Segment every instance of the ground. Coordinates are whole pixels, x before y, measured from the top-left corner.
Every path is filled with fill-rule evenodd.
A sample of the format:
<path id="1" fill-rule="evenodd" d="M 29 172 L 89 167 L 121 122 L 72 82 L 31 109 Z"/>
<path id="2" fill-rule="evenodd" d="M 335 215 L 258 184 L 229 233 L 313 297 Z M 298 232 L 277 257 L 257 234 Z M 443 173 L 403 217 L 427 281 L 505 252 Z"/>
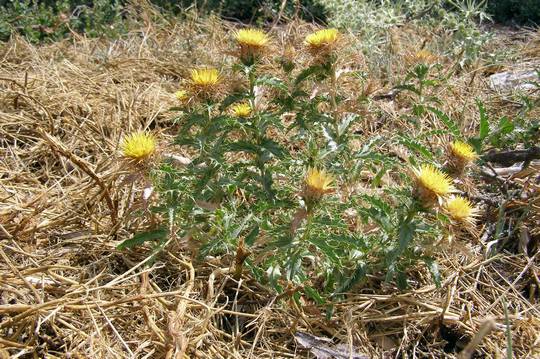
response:
<path id="1" fill-rule="evenodd" d="M 125 134 L 143 127 L 158 133 L 161 152 L 188 156 L 170 144 L 176 132 L 174 92 L 193 64 L 217 64 L 227 53 L 225 40 L 232 26 L 215 19 L 194 19 L 179 25 L 148 23 L 119 40 L 91 39 L 76 35 L 70 40 L 37 46 L 17 37 L 1 45 L 0 88 L 0 256 L 0 357 L 46 357 L 103 358 L 108 357 L 263 358 L 314 357 L 294 338 L 299 332 L 332 339 L 333 344 L 315 341 L 318 346 L 344 344 L 340 358 L 349 357 L 351 350 L 369 357 L 453 357 L 468 350 L 477 357 L 505 357 L 509 327 L 515 358 L 540 356 L 540 317 L 537 243 L 539 203 L 537 171 L 513 181 L 536 192 L 536 197 L 521 199 L 534 209 L 528 219 L 528 241 L 490 255 L 489 246 L 482 237 L 499 208 L 485 204 L 485 214 L 475 233 L 438 255 L 443 281 L 438 289 L 425 269 L 418 267 L 412 287 L 402 292 L 376 277 L 338 303 L 331 318 L 326 318 L 326 308 L 307 301 L 301 307 L 246 276 L 237 281 L 230 274 L 230 257 L 197 259 L 179 238 L 150 266 L 147 247 L 121 251 L 115 247 L 150 220 L 131 215 L 150 206 L 142 195 L 149 182 L 133 176 L 120 158 L 119 143 Z M 509 95 L 495 92 L 488 87 L 490 73 L 538 64 L 539 34 L 529 31 L 500 34 L 490 46 L 506 46 L 510 55 L 495 67 L 471 67 L 458 72 L 439 96 L 449 99 L 445 111 L 459 118 L 463 127 L 473 131 L 479 125 L 475 97 L 500 114 L 514 115 L 520 109 Z M 431 34 L 406 27 L 390 34 L 396 42 L 388 49 L 389 70 L 373 71 L 371 88 L 365 94 L 373 99 L 364 128 L 366 136 L 402 125 L 396 123 L 404 104 L 387 95 L 392 89 L 392 76 L 422 41 L 428 41 Z M 311 25 L 298 24 L 272 31 L 301 38 Z M 350 59 L 367 70 L 374 63 L 358 53 Z M 447 69 L 456 65 L 450 57 L 440 60 Z M 520 206 L 515 200 L 507 205 Z"/>

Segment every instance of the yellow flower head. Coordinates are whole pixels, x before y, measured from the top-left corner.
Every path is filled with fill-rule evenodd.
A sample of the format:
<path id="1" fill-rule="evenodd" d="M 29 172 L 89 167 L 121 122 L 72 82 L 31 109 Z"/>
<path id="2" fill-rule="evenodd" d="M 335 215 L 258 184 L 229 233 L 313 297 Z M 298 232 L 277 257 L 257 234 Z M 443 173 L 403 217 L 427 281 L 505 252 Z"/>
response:
<path id="1" fill-rule="evenodd" d="M 432 64 L 438 61 L 438 57 L 427 49 L 422 49 L 414 53 L 408 55 L 407 54 L 405 58 L 408 64 L 412 65 L 413 64 L 420 64 L 418 63 L 427 64 Z"/>
<path id="2" fill-rule="evenodd" d="M 178 101 L 183 102 L 188 98 L 188 94 L 187 91 L 183 90 L 178 90 L 174 95 Z"/>
<path id="3" fill-rule="evenodd" d="M 468 163 L 472 162 L 477 159 L 478 155 L 477 154 L 472 146 L 466 143 L 459 141 L 455 141 L 449 145 L 450 150 L 452 155 L 464 162 Z"/>
<path id="4" fill-rule="evenodd" d="M 333 27 L 329 29 L 324 29 L 320 30 L 308 35 L 305 39 L 305 43 L 311 48 L 316 49 L 330 46 L 336 43 L 339 38 L 339 31 Z"/>
<path id="5" fill-rule="evenodd" d="M 264 47 L 268 44 L 269 40 L 268 36 L 262 31 L 257 29 L 240 29 L 235 35 L 236 40 L 240 46 L 246 46 L 254 48 L 260 48 Z"/>
<path id="6" fill-rule="evenodd" d="M 190 73 L 191 79 L 191 84 L 197 87 L 211 87 L 218 84 L 220 81 L 220 75 L 217 69 L 211 68 L 205 68 L 201 69 L 192 69 Z"/>
<path id="7" fill-rule="evenodd" d="M 320 197 L 324 194 L 332 191 L 332 184 L 334 180 L 332 176 L 323 170 L 319 170 L 314 168 L 308 170 L 305 180 L 305 183 L 307 192 L 306 195 L 313 197 Z"/>
<path id="8" fill-rule="evenodd" d="M 425 206 L 430 206 L 437 202 L 439 202 L 441 198 L 449 194 L 454 191 L 451 178 L 448 175 L 431 165 L 423 165 L 419 168 L 413 169 L 414 176 L 416 177 L 416 194 Z"/>
<path id="9" fill-rule="evenodd" d="M 236 117 L 244 118 L 249 116 L 251 114 L 252 110 L 250 105 L 246 103 L 238 103 L 240 104 L 233 105 L 231 108 L 231 113 Z"/>
<path id="10" fill-rule="evenodd" d="M 137 161 L 141 161 L 148 158 L 155 152 L 156 146 L 156 140 L 154 136 L 148 133 L 144 132 L 138 132 L 127 135 L 124 139 L 121 144 L 121 149 L 124 157 Z"/>
<path id="11" fill-rule="evenodd" d="M 472 146 L 466 143 L 459 141 L 454 141 L 448 145 L 447 157 L 448 159 L 448 164 L 447 168 L 451 174 L 455 177 L 457 177 L 463 174 L 468 165 L 475 161 L 478 157 Z"/>
<path id="12" fill-rule="evenodd" d="M 460 196 L 453 196 L 445 203 L 444 207 L 446 211 L 450 218 L 454 220 L 459 222 L 473 224 L 475 220 L 475 216 L 477 216 L 478 210 L 473 206 L 469 200 Z"/>

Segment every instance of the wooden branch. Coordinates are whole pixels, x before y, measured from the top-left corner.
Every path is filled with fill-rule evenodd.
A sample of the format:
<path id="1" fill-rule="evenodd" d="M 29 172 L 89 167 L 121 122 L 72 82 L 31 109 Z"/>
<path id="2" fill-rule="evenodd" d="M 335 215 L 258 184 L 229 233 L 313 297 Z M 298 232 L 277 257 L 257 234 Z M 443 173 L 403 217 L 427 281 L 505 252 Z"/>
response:
<path id="1" fill-rule="evenodd" d="M 501 164 L 508 167 L 517 162 L 529 162 L 535 159 L 540 159 L 540 147 L 534 146 L 526 150 L 520 150 L 504 151 L 498 152 L 493 150 L 482 156 L 482 159 L 489 162 Z"/>

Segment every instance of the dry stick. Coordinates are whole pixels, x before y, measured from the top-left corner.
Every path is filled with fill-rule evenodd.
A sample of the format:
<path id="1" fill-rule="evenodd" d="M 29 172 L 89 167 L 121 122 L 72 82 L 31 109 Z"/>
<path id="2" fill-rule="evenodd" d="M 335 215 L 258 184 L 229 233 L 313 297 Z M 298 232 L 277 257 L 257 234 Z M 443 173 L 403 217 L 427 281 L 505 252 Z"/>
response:
<path id="1" fill-rule="evenodd" d="M 4 225 L 0 224 L 0 229 L 8 239 L 12 239 L 14 237 L 2 226 Z"/>
<path id="2" fill-rule="evenodd" d="M 114 205 L 108 189 L 99 176 L 81 159 L 70 151 L 58 140 L 43 130 L 44 129 L 39 128 L 38 131 L 42 137 L 52 148 L 58 152 L 63 155 L 75 164 L 84 172 L 92 178 L 100 188 L 105 196 L 106 202 L 108 207 L 111 212 L 111 220 L 114 226 L 117 222 L 117 217 L 116 208 Z"/>
<path id="3" fill-rule="evenodd" d="M 458 356 L 459 359 L 470 359 L 472 356 L 476 348 L 482 341 L 484 337 L 492 331 L 495 327 L 496 322 L 492 319 L 488 319 L 484 321 L 479 330 L 473 338 Z"/>
<path id="4" fill-rule="evenodd" d="M 35 98 L 25 93 L 14 91 L 8 90 L 8 91 L 13 93 L 17 95 L 17 96 L 21 96 L 28 99 L 32 100 L 34 102 L 42 108 L 46 114 L 49 122 L 49 129 L 50 131 L 54 131 L 54 121 L 52 116 L 46 107 L 39 101 Z M 35 112 L 40 112 L 38 111 L 37 111 Z"/>
<path id="5" fill-rule="evenodd" d="M 165 342 L 165 337 L 163 331 L 156 326 L 155 322 L 151 316 L 149 309 L 146 303 L 142 302 L 142 307 L 145 320 L 152 331 L 161 341 Z M 149 279 L 148 276 L 148 272 L 143 272 L 141 275 L 141 295 L 145 295 L 147 291 Z"/>
<path id="6" fill-rule="evenodd" d="M 513 287 L 515 291 L 515 286 L 517 283 L 522 277 L 529 269 L 533 264 L 534 266 L 534 261 L 536 258 L 540 253 L 540 252 L 537 252 L 534 256 L 529 259 L 528 258 L 528 263 L 525 267 L 512 283 L 511 283 L 509 288 L 507 288 L 485 311 L 484 309 L 484 313 L 490 311 L 505 297 L 507 293 L 509 293 Z"/>
<path id="7" fill-rule="evenodd" d="M 20 320 L 25 317 L 29 316 L 35 312 L 48 307 L 53 307 L 58 304 L 63 303 L 65 309 L 77 311 L 89 308 L 94 308 L 99 305 L 102 308 L 107 308 L 131 302 L 139 302 L 143 300 L 148 299 L 172 296 L 194 303 L 210 312 L 214 309 L 210 307 L 206 304 L 198 300 L 180 295 L 185 291 L 181 290 L 176 291 L 142 295 L 138 295 L 122 298 L 115 301 L 105 302 L 102 304 L 98 304 L 95 302 L 92 304 L 75 304 L 85 299 L 83 298 L 79 298 L 68 301 L 64 298 L 54 300 L 37 305 L 18 304 L 8 305 L 0 305 L 0 313 L 9 313 L 24 312 L 9 320 L 0 324 L 0 329 L 6 327 L 9 323 Z M 226 310 L 222 307 L 215 310 L 214 314 L 222 313 L 255 318 L 259 316 L 249 313 L 238 312 L 230 310 Z"/>
<path id="8" fill-rule="evenodd" d="M 250 351 L 248 355 L 248 359 L 252 358 L 255 348 L 265 327 L 268 317 L 269 312 L 270 314 L 270 309 L 274 302 L 275 296 L 262 310 L 262 311 L 261 315 L 252 322 L 250 323 L 253 323 L 258 322 L 261 317 L 262 317 L 262 323 L 257 324 L 259 327 L 256 334 L 252 344 L 251 347 Z"/>
<path id="9" fill-rule="evenodd" d="M 127 344 L 117 330 L 101 307 L 98 304 L 97 307 L 102 314 L 106 321 L 109 326 L 112 330 L 115 335 L 130 354 L 130 357 L 133 357 L 133 353 Z"/>
<path id="10" fill-rule="evenodd" d="M 31 291 L 33 294 L 35 298 L 38 303 L 43 303 L 43 299 L 41 297 L 39 293 L 36 289 L 20 272 L 14 265 L 5 253 L 2 247 L 0 247 L 0 255 L 13 272 L 20 278 Z"/>
<path id="11" fill-rule="evenodd" d="M 10 341 L 1 337 L 0 338 L 0 345 L 6 347 L 11 347 L 20 348 L 27 349 L 25 348 L 30 348 L 29 346 L 15 342 Z"/>

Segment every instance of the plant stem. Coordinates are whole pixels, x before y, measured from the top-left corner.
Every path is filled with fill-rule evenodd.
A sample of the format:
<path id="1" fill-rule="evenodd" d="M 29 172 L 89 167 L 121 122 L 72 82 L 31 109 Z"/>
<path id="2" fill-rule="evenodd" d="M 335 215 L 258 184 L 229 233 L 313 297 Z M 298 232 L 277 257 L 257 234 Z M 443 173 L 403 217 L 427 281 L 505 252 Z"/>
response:
<path id="1" fill-rule="evenodd" d="M 332 109 L 332 115 L 334 122 L 335 136 L 335 140 L 337 144 L 339 141 L 339 121 L 337 103 L 337 72 L 336 68 L 335 63 L 332 63 L 331 68 L 331 81 L 330 98 Z"/>

